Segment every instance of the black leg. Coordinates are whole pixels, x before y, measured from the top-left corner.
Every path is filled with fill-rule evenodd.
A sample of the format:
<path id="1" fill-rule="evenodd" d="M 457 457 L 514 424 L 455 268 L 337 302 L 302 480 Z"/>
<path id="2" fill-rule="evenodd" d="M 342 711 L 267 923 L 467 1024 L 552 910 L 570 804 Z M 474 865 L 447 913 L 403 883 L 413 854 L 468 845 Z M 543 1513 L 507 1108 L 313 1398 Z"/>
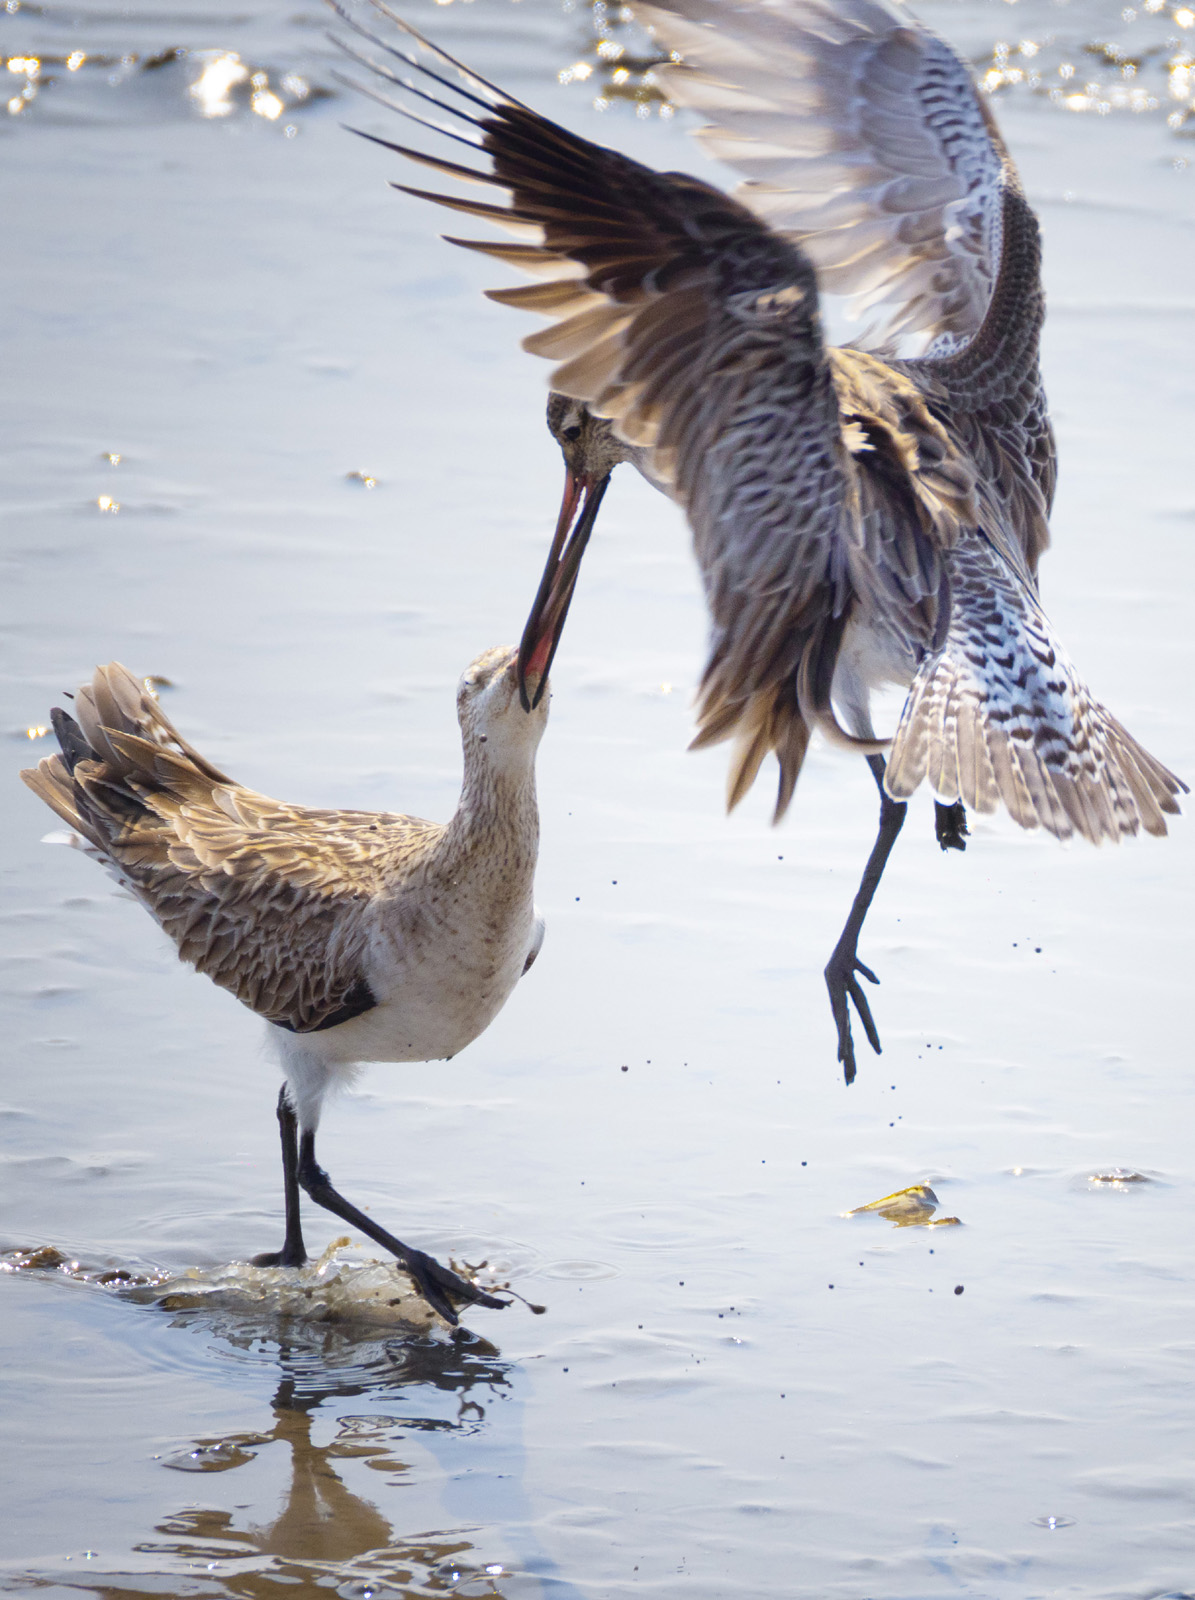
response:
<path id="1" fill-rule="evenodd" d="M 943 851 L 950 849 L 965 851 L 969 831 L 966 821 L 966 812 L 961 800 L 948 805 L 935 800 L 935 830 L 937 840 Z"/>
<path id="2" fill-rule="evenodd" d="M 305 1264 L 307 1257 L 301 1227 L 298 1169 L 299 1160 L 298 1151 L 297 1120 L 289 1100 L 286 1083 L 281 1088 L 277 1108 L 277 1115 L 281 1136 L 285 1206 L 285 1239 L 282 1251 L 262 1254 L 253 1258 L 253 1264 L 261 1267 L 276 1266 L 299 1267 Z"/>
<path id="3" fill-rule="evenodd" d="M 456 1326 L 459 1319 L 448 1297 L 503 1310 L 508 1303 L 473 1286 L 425 1253 L 407 1246 L 373 1222 L 370 1218 L 346 1200 L 334 1189 L 328 1176 L 315 1160 L 314 1133 L 304 1132 L 301 1137 L 297 1182 L 315 1202 L 358 1229 L 395 1256 L 409 1273 L 425 1299 L 451 1325 Z"/>
<path id="4" fill-rule="evenodd" d="M 856 1073 L 848 1000 L 854 1002 L 868 1040 L 876 1054 L 881 1052 L 881 1045 L 868 1003 L 855 974 L 861 974 L 874 984 L 880 982 L 875 974 L 857 958 L 857 944 L 864 922 L 892 849 L 903 825 L 907 809 L 906 803 L 892 800 L 883 787 L 885 763 L 881 755 L 872 755 L 867 760 L 880 792 L 881 802 L 878 832 L 848 918 L 825 971 L 825 975 L 838 1035 L 838 1058 L 843 1064 L 845 1083 L 852 1084 Z"/>

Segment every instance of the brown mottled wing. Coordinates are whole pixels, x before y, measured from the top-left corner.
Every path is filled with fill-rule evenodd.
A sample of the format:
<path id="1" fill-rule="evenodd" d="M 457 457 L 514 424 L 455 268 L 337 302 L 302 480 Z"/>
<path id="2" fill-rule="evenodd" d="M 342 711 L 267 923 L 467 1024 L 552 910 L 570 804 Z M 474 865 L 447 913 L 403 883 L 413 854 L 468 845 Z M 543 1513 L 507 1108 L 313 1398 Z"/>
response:
<path id="1" fill-rule="evenodd" d="M 901 336 L 917 334 L 928 349 L 924 381 L 979 333 L 1006 267 L 1016 280 L 1017 296 L 1008 313 L 1034 334 L 1020 361 L 1003 363 L 1004 393 L 976 395 L 973 386 L 943 378 L 954 438 L 1001 501 L 1031 573 L 1048 542 L 1047 521 L 1054 488 L 1054 445 L 1037 368 L 1041 264 L 1006 249 L 1006 195 L 1021 196 L 1017 172 L 965 61 L 895 0 L 779 0 L 767 5 L 731 0 L 652 0 L 633 9 L 669 51 L 683 58 L 658 70 L 667 92 L 679 103 L 708 115 L 714 124 L 696 135 L 708 151 L 747 176 L 735 196 L 798 244 L 816 265 L 823 290 L 847 295 L 856 316 L 879 314 L 858 345 L 880 350 Z"/>
<path id="2" fill-rule="evenodd" d="M 549 316 L 553 325 L 523 341 L 526 349 L 557 362 L 550 384 L 612 420 L 619 436 L 649 453 L 648 468 L 687 510 L 713 621 L 713 642 L 702 695 L 702 738 L 726 737 L 750 700 L 796 678 L 802 709 L 816 720 L 830 719 L 828 673 L 857 578 L 916 635 L 919 607 L 929 611 L 926 643 L 935 636 L 941 576 L 931 534 L 914 507 L 902 536 L 869 548 L 857 537 L 858 485 L 853 441 L 843 437 L 834 374 L 821 337 L 815 272 L 803 253 L 736 201 L 704 183 L 679 174 L 661 174 L 566 131 L 479 80 L 400 24 L 430 58 L 460 73 L 465 89 L 439 80 L 483 113 L 454 113 L 479 130 L 478 146 L 493 170 L 469 174 L 510 193 L 506 208 L 433 193 L 424 197 L 519 230 L 518 246 L 455 241 L 547 276 L 547 282 L 493 293 L 493 298 Z M 456 178 L 463 171 L 453 163 L 393 147 Z M 863 449 L 888 448 L 883 419 Z M 925 413 L 924 402 L 910 382 L 910 402 Z M 757 726 L 772 724 L 760 705 Z M 408 64 L 430 73 L 422 58 Z"/>
<path id="3" fill-rule="evenodd" d="M 965 62 L 896 0 L 775 0 L 767 4 L 728 0 L 635 0 L 633 10 L 677 61 L 656 70 L 671 99 L 712 119 L 696 136 L 708 152 L 746 176 L 735 197 L 799 245 L 817 266 L 823 290 L 848 295 L 855 315 L 880 313 L 864 342 L 875 350 L 899 335 L 921 333 L 925 344 L 970 337 L 983 321 L 995 281 L 1000 248 L 1001 188 L 1009 158 Z"/>
<path id="4" fill-rule="evenodd" d="M 365 977 L 369 903 L 382 885 L 387 866 L 408 847 L 440 831 L 437 825 L 388 814 L 315 810 L 287 805 L 234 784 L 185 744 L 155 702 L 125 668 L 112 662 L 76 697 L 79 724 L 59 712 L 54 720 L 64 752 L 44 760 L 23 778 L 145 904 L 177 946 L 180 956 L 266 1019 L 295 1032 L 316 1031 L 359 1014 L 376 1003 Z"/>
<path id="5" fill-rule="evenodd" d="M 175 802 L 165 785 L 146 797 L 146 825 L 112 839 L 108 853 L 188 961 L 269 1021 L 298 1033 L 326 1029 L 376 1004 L 365 977 L 365 961 L 372 920 L 367 912 L 395 847 L 434 830 L 434 825 L 383 814 L 325 811 L 290 806 L 233 785 L 212 790 L 208 800 Z M 123 752 L 131 752 L 131 740 L 120 740 Z"/>
<path id="6" fill-rule="evenodd" d="M 1056 480 L 1056 459 L 1053 430 L 1047 412 L 1044 394 L 1039 383 L 1031 393 L 1011 389 L 1007 396 L 972 410 L 954 394 L 951 398 L 952 436 L 974 464 L 983 495 L 994 504 L 983 509 L 984 526 L 999 530 L 1008 527 L 1015 548 L 1031 575 L 1036 576 L 1039 560 L 1050 544 L 1049 520 Z"/>
<path id="7" fill-rule="evenodd" d="M 984 528 L 1001 545 L 1012 566 L 1033 576 L 1049 540 L 1048 520 L 1055 485 L 1055 446 L 1040 375 L 1039 346 L 1044 314 L 1039 225 L 1013 174 L 1004 189 L 1000 263 L 995 288 L 984 322 L 973 338 L 956 351 L 891 364 L 919 388 L 934 412 L 948 418 L 951 434 L 975 467 L 983 498 L 979 510 Z"/>

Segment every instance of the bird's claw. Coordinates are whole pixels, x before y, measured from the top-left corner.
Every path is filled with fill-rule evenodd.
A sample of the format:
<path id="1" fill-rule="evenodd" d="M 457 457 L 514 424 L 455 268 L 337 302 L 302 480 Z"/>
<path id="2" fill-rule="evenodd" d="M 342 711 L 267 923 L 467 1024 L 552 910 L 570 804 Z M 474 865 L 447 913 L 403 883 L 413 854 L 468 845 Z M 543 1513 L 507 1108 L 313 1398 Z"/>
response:
<path id="1" fill-rule="evenodd" d="M 824 972 L 830 997 L 832 1012 L 838 1034 L 838 1059 L 843 1065 L 845 1083 L 849 1086 L 857 1075 L 848 999 L 853 1002 L 868 1041 L 876 1054 L 883 1052 L 868 1000 L 855 974 L 860 974 L 873 984 L 879 984 L 879 977 L 852 952 L 848 957 L 833 957 Z"/>
<path id="2" fill-rule="evenodd" d="M 403 1263 L 423 1296 L 437 1313 L 452 1326 L 458 1326 L 459 1319 L 450 1296 L 464 1303 L 481 1305 L 493 1309 L 505 1309 L 511 1302 L 499 1298 L 471 1283 L 424 1252 L 410 1251 Z"/>
<path id="3" fill-rule="evenodd" d="M 948 805 L 935 801 L 935 833 L 937 841 L 943 851 L 950 849 L 966 851 L 966 840 L 969 836 L 965 808 L 960 800 Z"/>

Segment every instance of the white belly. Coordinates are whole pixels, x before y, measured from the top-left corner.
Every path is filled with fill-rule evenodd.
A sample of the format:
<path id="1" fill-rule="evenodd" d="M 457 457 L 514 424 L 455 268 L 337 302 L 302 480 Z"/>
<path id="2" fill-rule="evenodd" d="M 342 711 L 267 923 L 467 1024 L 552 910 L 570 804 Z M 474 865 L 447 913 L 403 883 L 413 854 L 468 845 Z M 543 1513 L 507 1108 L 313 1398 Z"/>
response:
<path id="1" fill-rule="evenodd" d="M 366 978 L 379 1003 L 371 1010 L 337 1027 L 302 1036 L 303 1044 L 329 1063 L 430 1061 L 452 1057 L 479 1036 L 498 1014 L 523 972 L 536 937 L 535 912 L 529 898 L 518 914 L 505 916 L 499 929 L 474 925 L 462 929 L 442 928 L 434 939 L 405 939 L 401 930 L 383 931 L 377 939 Z"/>
<path id="2" fill-rule="evenodd" d="M 917 663 L 913 653 L 891 630 L 877 626 L 856 614 L 847 625 L 836 664 L 831 695 L 847 730 L 857 738 L 875 737 L 870 704 L 872 691 L 888 685 L 899 685 L 907 688 L 915 674 Z"/>

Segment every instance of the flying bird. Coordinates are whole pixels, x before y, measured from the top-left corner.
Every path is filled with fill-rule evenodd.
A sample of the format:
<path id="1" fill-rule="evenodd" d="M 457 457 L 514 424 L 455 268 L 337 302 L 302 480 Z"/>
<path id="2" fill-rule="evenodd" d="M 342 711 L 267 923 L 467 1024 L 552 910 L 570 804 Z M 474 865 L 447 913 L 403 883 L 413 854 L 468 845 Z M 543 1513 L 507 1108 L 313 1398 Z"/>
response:
<path id="1" fill-rule="evenodd" d="M 147 908 L 187 961 L 265 1020 L 285 1076 L 277 1107 L 284 1175 L 285 1239 L 281 1250 L 254 1258 L 256 1265 L 298 1267 L 307 1260 L 300 1217 L 300 1191 L 395 1255 L 434 1310 L 455 1326 L 457 1301 L 499 1308 L 508 1305 L 392 1235 L 341 1195 L 316 1160 L 315 1139 L 327 1090 L 352 1078 L 358 1063 L 449 1059 L 487 1028 L 540 951 L 544 929 L 532 902 L 539 832 L 534 765 L 548 713 L 541 672 L 555 641 L 547 634 L 528 672 L 537 704 L 529 713 L 522 704 L 515 648 L 490 649 L 467 668 L 456 694 L 465 763 L 456 815 L 445 825 L 394 813 L 312 809 L 278 801 L 240 785 L 209 762 L 180 735 L 144 683 L 115 661 L 99 669 L 74 698 L 75 717 L 56 707 L 51 716 L 61 750 L 21 776 L 74 831 L 80 844 Z"/>
<path id="2" fill-rule="evenodd" d="M 520 658 L 529 661 L 547 621 L 558 635 L 611 470 L 627 459 L 685 510 L 712 620 L 694 746 L 734 740 L 727 795 L 732 806 L 748 791 L 769 751 L 779 759 L 778 821 L 790 803 L 812 731 L 866 758 L 880 792 L 880 826 L 851 911 L 825 972 L 846 1082 L 856 1076 L 850 1001 L 874 1050 L 881 1043 L 860 978 L 879 981 L 857 956 L 860 931 L 915 789 L 930 782 L 942 848 L 965 848 L 966 812 L 1005 808 L 1019 825 L 1102 843 L 1144 831 L 1161 836 L 1184 788 L 1088 691 L 1041 607 L 1037 578 L 1055 483 L 1055 447 L 1038 365 L 1043 302 L 1039 228 L 1010 155 L 965 62 L 896 0 L 633 0 L 631 10 L 669 57 L 656 72 L 670 100 L 712 119 L 697 135 L 707 151 L 745 175 L 733 196 L 684 173 L 660 173 L 546 120 L 426 40 L 381 0 L 370 1 L 405 37 L 393 44 L 335 6 L 363 42 L 346 50 L 408 99 L 365 88 L 376 100 L 473 152 L 468 164 L 365 134 L 420 166 L 500 192 L 496 202 L 394 185 L 515 234 L 518 243 L 450 240 L 539 280 L 489 297 L 550 319 L 523 347 L 554 362 L 549 421 L 567 459 L 565 498 Z M 839 295 L 874 323 L 849 346 L 828 345 L 819 313 L 822 293 Z M 876 734 L 870 696 L 889 683 L 908 690 L 894 735 Z M 449 127 L 412 109 L 429 102 L 453 118 Z"/>

